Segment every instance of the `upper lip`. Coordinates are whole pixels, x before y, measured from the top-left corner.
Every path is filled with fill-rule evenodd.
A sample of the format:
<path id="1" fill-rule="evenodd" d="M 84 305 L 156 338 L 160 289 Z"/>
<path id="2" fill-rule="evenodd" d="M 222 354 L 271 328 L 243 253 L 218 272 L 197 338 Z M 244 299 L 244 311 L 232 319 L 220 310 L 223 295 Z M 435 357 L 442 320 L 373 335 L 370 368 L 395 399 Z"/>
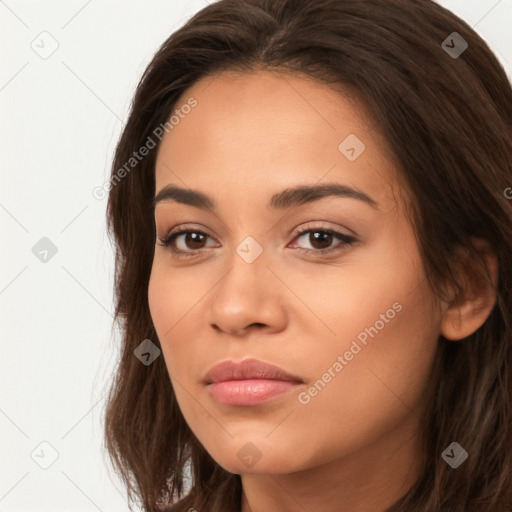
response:
<path id="1" fill-rule="evenodd" d="M 224 361 L 215 365 L 208 371 L 203 380 L 205 384 L 235 380 L 260 379 L 267 379 L 289 381 L 300 383 L 304 382 L 300 377 L 290 374 L 279 367 L 254 359 L 247 359 L 239 362 L 231 361 Z"/>

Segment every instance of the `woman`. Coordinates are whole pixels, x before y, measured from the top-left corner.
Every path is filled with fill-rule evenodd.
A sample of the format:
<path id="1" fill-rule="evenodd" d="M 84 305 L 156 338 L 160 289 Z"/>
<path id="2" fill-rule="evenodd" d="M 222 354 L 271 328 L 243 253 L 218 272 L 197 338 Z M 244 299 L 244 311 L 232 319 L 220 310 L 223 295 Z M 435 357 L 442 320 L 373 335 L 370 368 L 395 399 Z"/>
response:
<path id="1" fill-rule="evenodd" d="M 106 410 L 106 449 L 126 484 L 130 500 L 138 499 L 146 511 L 167 510 L 235 512 L 315 511 L 459 512 L 512 510 L 512 142 L 512 90 L 506 74 L 483 40 L 464 22 L 431 0 L 282 0 L 222 0 L 201 10 L 161 46 L 143 75 L 114 158 L 107 218 L 116 247 L 116 318 L 122 321 L 122 353 Z"/>

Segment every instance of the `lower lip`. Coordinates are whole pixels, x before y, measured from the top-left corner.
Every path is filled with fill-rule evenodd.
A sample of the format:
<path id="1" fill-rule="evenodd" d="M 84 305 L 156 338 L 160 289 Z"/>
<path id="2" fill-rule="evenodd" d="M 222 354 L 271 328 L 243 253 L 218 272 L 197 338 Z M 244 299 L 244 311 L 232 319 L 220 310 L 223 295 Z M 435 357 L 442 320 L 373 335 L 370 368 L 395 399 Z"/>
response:
<path id="1" fill-rule="evenodd" d="M 236 380 L 213 383 L 208 385 L 209 391 L 214 399 L 223 404 L 239 406 L 255 406 L 266 402 L 293 389 L 297 388 L 299 384 L 289 381 L 265 379 L 249 379 L 247 380 Z"/>

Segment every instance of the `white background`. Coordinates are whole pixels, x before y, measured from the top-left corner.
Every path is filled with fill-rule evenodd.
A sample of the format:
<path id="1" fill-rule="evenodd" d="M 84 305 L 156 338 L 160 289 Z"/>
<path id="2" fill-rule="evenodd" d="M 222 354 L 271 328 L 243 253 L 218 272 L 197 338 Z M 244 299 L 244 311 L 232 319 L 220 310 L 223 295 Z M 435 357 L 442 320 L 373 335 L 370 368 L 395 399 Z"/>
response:
<path id="1" fill-rule="evenodd" d="M 113 151 L 126 117 L 132 94 L 141 74 L 159 45 L 193 14 L 206 5 L 206 0 L 130 1 L 85 0 L 75 1 L 32 1 L 0 0 L 0 109 L 1 164 L 0 223 L 2 229 L 0 277 L 1 340 L 0 375 L 0 512 L 39 511 L 128 511 L 120 482 L 108 475 L 102 453 L 102 424 L 105 393 L 117 355 L 115 337 L 111 336 L 113 252 L 105 230 L 105 200 L 94 199 L 91 190 L 107 181 Z M 439 2 L 467 21 L 489 44 L 512 77 L 512 0 L 448 0 Z M 32 248 L 42 237 L 50 238 L 58 252 L 44 264 L 32 253 Z M 59 46 L 47 60 L 40 57 L 30 45 L 51 47 L 52 41 L 43 31 L 49 32 Z M 59 456 L 47 470 L 37 465 L 51 462 L 53 449 Z"/>

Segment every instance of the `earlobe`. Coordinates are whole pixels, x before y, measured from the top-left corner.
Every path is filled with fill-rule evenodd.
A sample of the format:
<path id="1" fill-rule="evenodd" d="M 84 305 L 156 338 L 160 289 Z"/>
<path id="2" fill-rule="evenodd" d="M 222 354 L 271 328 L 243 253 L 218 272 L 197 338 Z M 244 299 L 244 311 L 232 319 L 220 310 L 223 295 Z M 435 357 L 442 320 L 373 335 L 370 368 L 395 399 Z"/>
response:
<path id="1" fill-rule="evenodd" d="M 482 258 L 486 268 L 482 268 L 479 261 L 475 261 L 468 256 L 463 259 L 458 270 L 462 287 L 460 292 L 444 311 L 442 318 L 440 333 L 444 338 L 455 341 L 471 335 L 481 327 L 489 316 L 496 302 L 496 292 L 498 277 L 498 264 L 497 257 L 486 240 L 473 238 L 472 243 Z"/>

